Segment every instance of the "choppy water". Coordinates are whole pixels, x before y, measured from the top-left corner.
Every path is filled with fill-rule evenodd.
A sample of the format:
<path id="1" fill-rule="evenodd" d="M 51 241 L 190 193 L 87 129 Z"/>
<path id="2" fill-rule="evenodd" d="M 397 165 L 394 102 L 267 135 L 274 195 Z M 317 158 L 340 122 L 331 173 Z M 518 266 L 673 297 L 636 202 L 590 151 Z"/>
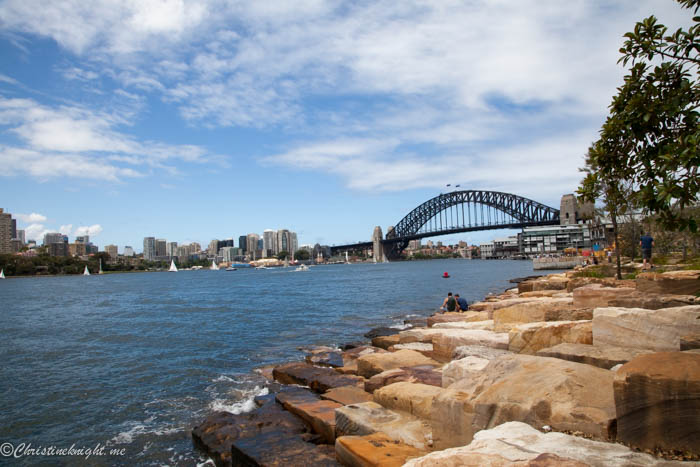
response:
<path id="1" fill-rule="evenodd" d="M 303 273 L 287 269 L 154 273 L 11 279 L 0 281 L 0 362 L 0 444 L 10 443 L 15 449 L 23 443 L 35 448 L 89 448 L 104 445 L 106 455 L 56 457 L 26 456 L 19 459 L 0 457 L 0 464 L 37 465 L 190 465 L 207 460 L 192 448 L 190 429 L 217 408 L 237 412 L 251 409 L 251 397 L 264 389 L 264 379 L 252 371 L 258 366 L 301 358 L 300 346 L 335 345 L 363 339 L 362 334 L 374 326 L 401 324 L 406 315 L 430 315 L 440 304 L 448 291 L 460 293 L 471 303 L 491 292 L 500 292 L 509 287 L 508 279 L 533 274 L 530 261 L 436 260 L 404 263 L 316 266 Z M 124 456 L 108 455 L 110 449 L 124 449 Z M 440 277 L 447 270 L 451 279 Z"/>

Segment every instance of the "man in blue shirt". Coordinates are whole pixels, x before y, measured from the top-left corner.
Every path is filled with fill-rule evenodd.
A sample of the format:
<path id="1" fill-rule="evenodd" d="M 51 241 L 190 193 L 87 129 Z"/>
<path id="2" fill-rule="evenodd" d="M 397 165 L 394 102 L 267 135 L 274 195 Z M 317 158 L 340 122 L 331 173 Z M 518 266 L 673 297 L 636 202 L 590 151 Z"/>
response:
<path id="1" fill-rule="evenodd" d="M 467 301 L 458 294 L 454 294 L 459 308 L 459 311 L 463 311 L 463 312 L 468 310 L 468 305 Z"/>
<path id="2" fill-rule="evenodd" d="M 643 265 L 643 269 L 648 269 L 652 267 L 652 248 L 654 245 L 654 241 L 652 237 L 647 233 L 641 236 L 640 240 L 640 244 L 642 251 Z"/>

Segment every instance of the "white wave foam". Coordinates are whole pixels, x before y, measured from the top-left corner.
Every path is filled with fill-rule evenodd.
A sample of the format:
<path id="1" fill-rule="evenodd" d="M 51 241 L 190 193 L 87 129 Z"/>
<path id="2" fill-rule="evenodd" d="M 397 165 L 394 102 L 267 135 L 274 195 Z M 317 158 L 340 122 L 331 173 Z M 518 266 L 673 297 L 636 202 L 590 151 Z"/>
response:
<path id="1" fill-rule="evenodd" d="M 135 436 L 147 434 L 153 434 L 158 436 L 171 434 L 179 432 L 180 430 L 176 428 L 162 429 L 150 429 L 145 425 L 141 424 L 137 424 L 128 430 L 120 433 L 110 440 L 110 444 L 129 444 L 133 442 Z"/>
<path id="2" fill-rule="evenodd" d="M 237 382 L 234 379 L 224 375 L 221 375 L 218 377 L 211 381 L 213 382 Z"/>
<path id="3" fill-rule="evenodd" d="M 395 329 L 402 330 L 407 329 L 413 327 L 411 324 L 395 324 L 388 327 Z"/>
<path id="4" fill-rule="evenodd" d="M 215 466 L 216 465 L 212 459 L 208 459 L 208 460 L 202 463 L 198 463 L 197 462 L 196 467 L 198 467 Z"/>
<path id="5" fill-rule="evenodd" d="M 270 392 L 267 387 L 260 388 L 258 385 L 253 390 L 244 391 L 244 397 L 239 401 L 232 403 L 228 403 L 228 401 L 221 399 L 215 399 L 210 405 L 211 410 L 216 411 L 223 411 L 238 414 L 253 411 L 256 406 L 254 401 L 254 397 L 266 395 Z"/>

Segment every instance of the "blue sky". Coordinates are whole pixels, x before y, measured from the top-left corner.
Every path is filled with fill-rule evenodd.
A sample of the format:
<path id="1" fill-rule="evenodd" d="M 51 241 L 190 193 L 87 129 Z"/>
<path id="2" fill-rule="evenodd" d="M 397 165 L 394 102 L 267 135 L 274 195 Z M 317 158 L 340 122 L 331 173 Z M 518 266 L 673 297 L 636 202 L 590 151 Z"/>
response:
<path id="1" fill-rule="evenodd" d="M 144 235 L 205 244 L 212 238 L 229 238 L 270 228 L 287 228 L 299 232 L 299 243 L 342 243 L 369 239 L 374 225 L 392 226 L 417 205 L 443 191 L 447 182 L 468 189 L 488 189 L 515 193 L 558 208 L 560 195 L 575 191 L 586 148 L 595 138 L 624 71 L 616 62 L 623 35 L 639 20 L 653 13 L 666 25 L 680 25 L 690 17 L 671 0 L 584 1 L 562 2 L 557 0 L 412 2 L 364 1 L 345 3 L 318 0 L 247 2 L 216 0 L 54 1 L 0 0 L 0 206 L 13 213 L 32 238 L 57 229 L 70 235 L 89 233 L 96 244 L 132 245 L 140 251 Z M 507 232 L 482 232 L 446 238 L 477 243 Z"/>

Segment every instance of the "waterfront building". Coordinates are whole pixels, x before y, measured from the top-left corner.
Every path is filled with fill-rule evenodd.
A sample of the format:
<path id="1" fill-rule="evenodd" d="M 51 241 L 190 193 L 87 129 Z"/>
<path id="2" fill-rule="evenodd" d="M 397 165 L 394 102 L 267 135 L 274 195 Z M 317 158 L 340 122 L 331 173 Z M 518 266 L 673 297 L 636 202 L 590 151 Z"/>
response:
<path id="1" fill-rule="evenodd" d="M 11 237 L 12 239 L 17 238 L 17 232 L 16 223 L 16 219 L 11 218 Z"/>
<path id="2" fill-rule="evenodd" d="M 236 255 L 236 250 L 238 250 L 238 248 L 230 247 L 231 246 L 227 246 L 222 248 L 220 252 L 220 256 L 222 257 L 222 261 L 230 263 L 233 262 Z"/>
<path id="3" fill-rule="evenodd" d="M 20 240 L 23 245 L 26 243 L 26 234 L 25 230 L 21 229 L 18 229 L 16 232 L 16 238 Z"/>
<path id="4" fill-rule="evenodd" d="M 561 253 L 568 248 L 589 248 L 592 246 L 591 233 L 591 227 L 587 224 L 570 224 L 566 224 L 557 226 L 525 227 L 519 235 L 519 240 L 521 247 L 521 253 L 529 255 L 550 254 L 554 254 Z"/>
<path id="5" fill-rule="evenodd" d="M 253 233 L 247 235 L 247 244 L 246 251 L 249 256 L 251 260 L 260 259 L 261 254 L 259 256 L 257 252 L 258 248 L 258 243 L 260 239 L 260 235 Z"/>
<path id="6" fill-rule="evenodd" d="M 165 239 L 156 239 L 156 243 L 155 247 L 156 255 L 154 256 L 158 257 L 163 258 L 167 256 L 166 248 L 167 244 L 167 240 Z"/>
<path id="7" fill-rule="evenodd" d="M 86 245 L 87 254 L 96 254 L 100 251 L 99 250 L 98 246 L 91 243 L 90 243 Z"/>
<path id="8" fill-rule="evenodd" d="M 178 243 L 176 242 L 168 242 L 166 245 L 166 256 L 169 258 L 173 258 L 173 257 L 177 256 L 177 251 Z"/>
<path id="9" fill-rule="evenodd" d="M 277 231 L 278 252 L 286 251 L 290 252 L 291 242 L 291 238 L 289 230 L 285 229 L 281 229 Z"/>
<path id="10" fill-rule="evenodd" d="M 85 235 L 83 236 L 76 236 L 75 242 L 78 243 L 82 243 L 86 244 L 90 243 L 90 239 L 89 235 Z"/>
<path id="11" fill-rule="evenodd" d="M 0 254 L 8 254 L 12 253 L 11 241 L 13 237 L 12 234 L 12 217 L 10 213 L 5 213 L 3 209 L 4 208 L 0 208 Z"/>
<path id="12" fill-rule="evenodd" d="M 297 233 L 295 232 L 290 232 L 291 248 L 290 253 L 292 253 L 292 254 L 298 250 L 298 240 Z"/>
<path id="13" fill-rule="evenodd" d="M 50 256 L 61 256 L 65 257 L 69 255 L 69 248 L 67 242 L 53 242 L 55 243 L 50 243 L 46 245 Z"/>
<path id="14" fill-rule="evenodd" d="M 16 253 L 20 252 L 23 246 L 23 244 L 21 240 L 17 238 L 14 238 L 10 240 L 10 245 L 11 251 L 12 253 Z"/>
<path id="15" fill-rule="evenodd" d="M 200 253 L 202 250 L 201 244 L 200 244 L 197 242 L 191 242 L 190 245 L 190 250 L 192 255 Z"/>
<path id="16" fill-rule="evenodd" d="M 123 252 L 123 256 L 128 257 L 133 257 L 134 255 L 134 251 L 132 247 L 130 246 L 125 246 Z"/>
<path id="17" fill-rule="evenodd" d="M 88 245 L 84 243 L 75 242 L 68 245 L 68 254 L 71 256 L 84 256 L 88 254 Z"/>
<path id="18" fill-rule="evenodd" d="M 241 248 L 245 254 L 246 250 L 247 252 L 247 236 L 243 235 L 244 236 L 239 236 L 239 248 Z"/>
<path id="19" fill-rule="evenodd" d="M 60 233 L 54 232 L 52 233 L 46 233 L 44 236 L 43 243 L 46 247 L 47 246 L 54 243 L 63 243 L 64 241 L 64 235 Z"/>
<path id="20" fill-rule="evenodd" d="M 116 260 L 118 256 L 118 246 L 116 245 L 108 245 L 104 247 L 105 252 L 109 254 L 111 260 Z"/>
<path id="21" fill-rule="evenodd" d="M 212 240 L 211 240 L 208 246 L 207 251 L 208 257 L 209 257 L 213 258 L 217 256 L 219 249 L 218 245 L 219 241 L 220 240 L 214 239 Z"/>
<path id="22" fill-rule="evenodd" d="M 270 257 L 275 256 L 279 253 L 278 244 L 278 236 L 277 232 L 271 229 L 266 229 L 263 234 L 263 252 L 265 257 Z"/>
<path id="23" fill-rule="evenodd" d="M 153 237 L 145 237 L 143 241 L 143 256 L 144 260 L 151 261 L 155 260 L 156 254 L 156 239 Z"/>
<path id="24" fill-rule="evenodd" d="M 183 263 L 188 261 L 192 253 L 190 245 L 181 245 L 177 247 L 177 253 L 178 263 Z"/>

